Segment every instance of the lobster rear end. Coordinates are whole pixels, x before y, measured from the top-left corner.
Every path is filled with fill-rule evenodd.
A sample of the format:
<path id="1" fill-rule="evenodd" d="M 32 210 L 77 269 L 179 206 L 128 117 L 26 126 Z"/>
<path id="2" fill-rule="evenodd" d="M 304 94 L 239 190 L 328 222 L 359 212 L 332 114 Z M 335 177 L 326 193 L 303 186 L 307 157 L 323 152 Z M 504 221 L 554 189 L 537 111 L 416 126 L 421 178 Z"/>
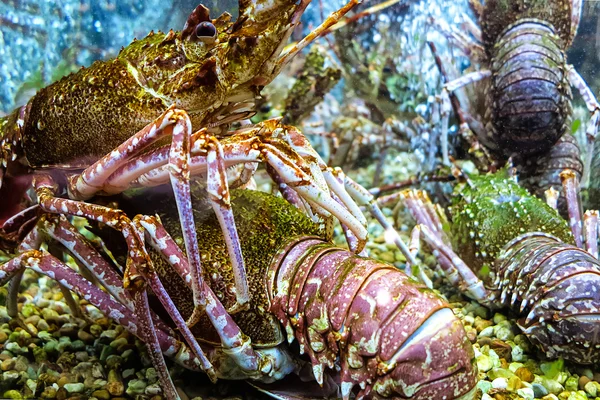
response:
<path id="1" fill-rule="evenodd" d="M 492 81 L 487 97 L 487 119 L 491 124 L 489 131 L 493 138 L 493 142 L 508 156 L 512 154 L 533 154 L 547 151 L 567 130 L 570 125 L 571 105 L 571 93 L 564 51 L 565 42 L 557 28 L 546 20 L 531 18 L 520 18 L 501 32 L 493 46 L 486 47 L 490 53 Z M 496 13 L 493 18 L 499 18 Z"/>

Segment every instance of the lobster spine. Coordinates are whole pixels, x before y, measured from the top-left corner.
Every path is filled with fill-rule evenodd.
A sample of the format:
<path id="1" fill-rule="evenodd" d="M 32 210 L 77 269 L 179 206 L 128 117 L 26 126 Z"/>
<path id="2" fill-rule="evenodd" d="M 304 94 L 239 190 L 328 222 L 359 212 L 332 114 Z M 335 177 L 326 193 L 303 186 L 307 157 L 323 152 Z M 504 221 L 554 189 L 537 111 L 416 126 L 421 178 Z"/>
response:
<path id="1" fill-rule="evenodd" d="M 561 356 L 582 364 L 591 364 L 599 361 L 597 350 L 599 345 L 594 345 L 591 341 L 600 331 L 597 321 L 600 315 L 600 262 L 587 252 L 572 245 L 566 244 L 554 236 L 539 232 L 533 232 L 519 236 L 508 243 L 498 261 L 496 284 L 501 293 L 501 301 L 504 306 L 511 306 L 520 314 L 519 326 L 535 344 L 541 347 L 549 358 Z M 560 354 L 555 350 L 560 348 Z M 520 304 L 517 310 L 516 304 Z"/>
<path id="2" fill-rule="evenodd" d="M 358 398 L 398 397 L 416 399 L 446 398 L 451 399 L 466 395 L 475 382 L 477 374 L 472 349 L 461 324 L 444 301 L 426 288 L 391 266 L 357 256 L 353 253 L 317 239 L 304 238 L 292 242 L 276 256 L 270 267 L 268 283 L 272 287 L 271 310 L 285 327 L 289 340 L 297 339 L 301 349 L 310 357 L 317 380 L 321 382 L 323 365 L 332 367 L 339 356 L 341 368 L 342 393 L 346 399 L 355 384 L 361 386 Z"/>
<path id="3" fill-rule="evenodd" d="M 492 141 L 509 156 L 513 153 L 532 154 L 546 151 L 560 138 L 570 124 L 571 106 L 571 92 L 566 69 L 566 63 L 561 40 L 555 33 L 551 24 L 535 19 L 522 19 L 506 29 L 492 50 L 492 85 L 487 95 L 488 113 L 492 113 L 487 120 L 491 121 L 490 132 Z"/>

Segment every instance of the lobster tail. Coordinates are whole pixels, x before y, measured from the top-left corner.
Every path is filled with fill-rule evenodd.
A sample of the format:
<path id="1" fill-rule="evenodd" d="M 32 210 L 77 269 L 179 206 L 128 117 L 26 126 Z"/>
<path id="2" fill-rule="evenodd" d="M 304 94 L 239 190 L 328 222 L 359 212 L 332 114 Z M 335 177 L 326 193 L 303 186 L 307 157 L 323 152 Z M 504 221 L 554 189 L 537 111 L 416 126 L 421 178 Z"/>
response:
<path id="1" fill-rule="evenodd" d="M 492 86 L 487 98 L 488 110 L 492 137 L 499 149 L 503 149 L 507 156 L 517 153 L 523 155 L 545 152 L 549 148 L 560 138 L 570 124 L 569 117 L 571 113 L 571 93 L 565 66 L 565 55 L 561 49 L 560 40 L 550 25 L 535 19 L 524 19 L 513 25 L 508 27 L 494 48 L 492 71 Z"/>
<path id="2" fill-rule="evenodd" d="M 316 379 L 322 383 L 324 365 L 332 368 L 339 356 L 342 394 L 346 399 L 355 386 L 360 386 L 359 398 L 384 398 L 397 397 L 415 399 L 447 398 L 453 399 L 470 394 L 477 377 L 473 351 L 461 324 L 443 300 L 395 268 L 332 246 L 320 240 L 314 239 L 291 243 L 271 265 L 270 280 L 273 287 L 272 310 L 286 328 L 289 340 L 298 339 L 301 350 L 310 356 Z"/>
<path id="3" fill-rule="evenodd" d="M 499 260 L 498 278 L 502 283 L 502 298 L 504 303 L 520 303 L 520 314 L 519 326 L 530 339 L 544 351 L 549 358 L 561 357 L 584 365 L 600 362 L 600 355 L 597 350 L 600 345 L 600 290 L 600 262 L 584 250 L 564 243 L 551 235 L 535 232 L 519 236 L 507 245 L 505 254 Z"/>
<path id="4" fill-rule="evenodd" d="M 516 163 L 519 169 L 519 179 L 522 185 L 537 196 L 543 199 L 545 190 L 552 188 L 560 192 L 562 188 L 560 173 L 566 169 L 572 170 L 576 175 L 579 182 L 583 173 L 583 163 L 580 156 L 580 149 L 573 135 L 566 134 L 562 136 L 556 144 L 546 153 L 538 157 L 527 157 L 519 158 Z M 565 197 L 561 196 L 558 200 L 558 210 L 564 215 L 566 215 L 566 204 Z"/>

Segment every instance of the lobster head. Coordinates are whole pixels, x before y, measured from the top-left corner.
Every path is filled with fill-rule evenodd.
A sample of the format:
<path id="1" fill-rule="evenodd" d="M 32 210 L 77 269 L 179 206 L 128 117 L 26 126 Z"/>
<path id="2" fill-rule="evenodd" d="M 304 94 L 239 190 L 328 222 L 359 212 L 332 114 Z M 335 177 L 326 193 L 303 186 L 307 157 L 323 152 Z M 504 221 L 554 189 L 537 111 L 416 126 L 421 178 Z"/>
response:
<path id="1" fill-rule="evenodd" d="M 234 22 L 229 12 L 211 20 L 208 8 L 201 4 L 193 10 L 181 32 L 150 34 L 145 38 L 134 42 L 120 52 L 119 58 L 128 64 L 128 70 L 135 70 L 135 76 L 142 86 L 168 105 L 175 104 L 189 113 L 194 124 L 209 125 L 216 122 L 218 115 L 226 115 L 228 121 L 246 118 L 251 114 L 254 100 L 264 85 L 272 81 L 279 71 L 280 57 L 289 37 L 310 0 L 302 0 L 299 5 L 296 0 L 239 0 L 239 16 Z M 239 118 L 233 116 L 240 113 Z"/>

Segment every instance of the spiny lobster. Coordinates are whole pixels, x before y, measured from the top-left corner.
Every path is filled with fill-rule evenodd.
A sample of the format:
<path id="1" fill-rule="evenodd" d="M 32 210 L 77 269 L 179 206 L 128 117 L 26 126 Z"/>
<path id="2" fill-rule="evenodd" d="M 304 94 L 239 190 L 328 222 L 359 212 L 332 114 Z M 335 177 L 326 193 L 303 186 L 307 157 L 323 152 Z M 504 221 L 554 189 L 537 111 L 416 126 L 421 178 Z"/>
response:
<path id="1" fill-rule="evenodd" d="M 225 309 L 236 302 L 233 286 L 233 270 L 217 215 L 206 205 L 203 190 L 193 186 L 194 214 L 202 259 L 207 268 L 203 288 L 205 314 L 191 330 L 183 321 L 195 310 L 189 263 L 177 244 L 183 241 L 177 210 L 172 196 L 145 190 L 128 198 L 119 197 L 119 206 L 129 213 L 157 212 L 157 217 L 138 215 L 133 219 L 135 226 L 151 246 L 154 269 L 137 269 L 144 277 L 129 283 L 134 290 L 124 291 L 117 272 L 62 215 L 45 214 L 22 243 L 17 256 L 0 267 L 0 284 L 28 268 L 53 278 L 98 308 L 145 342 L 168 398 L 177 398 L 161 352 L 187 368 L 205 371 L 223 379 L 251 379 L 267 383 L 277 380 L 307 364 L 311 365 L 315 380 L 322 384 L 328 372 L 324 367 L 338 368 L 341 396 L 347 400 L 354 391 L 358 398 L 447 399 L 471 399 L 474 393 L 477 374 L 473 350 L 460 322 L 441 298 L 394 267 L 334 246 L 326 240 L 320 227 L 284 200 L 264 193 L 247 190 L 233 191 L 232 207 L 240 232 L 242 251 L 249 267 L 250 307 L 232 316 Z M 60 243 L 80 264 L 98 278 L 106 292 L 97 287 L 40 247 L 43 242 Z M 93 231 L 102 237 L 117 261 L 127 259 L 127 247 L 113 230 L 96 227 Z M 159 298 L 170 319 L 161 320 L 149 307 L 147 287 Z M 307 362 L 297 358 L 286 342 L 298 341 L 301 353 L 308 354 Z M 207 370 L 204 365 L 206 361 L 213 366 Z"/>
<path id="2" fill-rule="evenodd" d="M 598 211 L 587 211 L 582 221 L 578 199 L 577 177 L 573 171 L 566 170 L 561 173 L 570 219 L 570 225 L 558 215 L 556 209 L 531 195 L 504 171 L 494 174 L 471 177 L 454 189 L 455 196 L 450 210 L 451 220 L 450 233 L 444 229 L 444 214 L 433 206 L 426 193 L 413 190 L 403 191 L 401 197 L 419 224 L 413 232 L 411 248 L 414 253 L 419 249 L 419 236 L 434 250 L 441 268 L 451 283 L 461 288 L 464 293 L 491 308 L 509 307 L 518 319 L 517 324 L 527 337 L 550 358 L 561 358 L 585 365 L 600 362 L 600 327 L 597 322 L 600 312 L 600 265 L 597 248 L 598 230 Z"/>
<path id="3" fill-rule="evenodd" d="M 446 83 L 443 90 L 442 135 L 447 136 L 449 113 L 452 105 L 459 116 L 461 133 L 471 142 L 472 149 L 478 149 L 477 138 L 484 146 L 483 151 L 503 165 L 508 157 L 512 157 L 526 183 L 541 196 L 547 188 L 560 188 L 559 172 L 566 168 L 574 170 L 586 186 L 590 171 L 591 155 L 581 162 L 578 147 L 569 135 L 571 128 L 571 84 L 579 90 L 591 114 L 587 132 L 588 147 L 592 147 L 600 121 L 600 105 L 583 79 L 572 65 L 567 64 L 565 53 L 575 37 L 579 23 L 582 6 L 582 0 L 553 0 L 549 1 L 529 0 L 487 0 L 483 5 L 477 0 L 471 0 L 471 5 L 479 20 L 480 29 L 466 17 L 466 29 L 483 44 L 475 43 L 467 34 L 451 28 L 441 27 L 473 60 L 482 63 L 485 69 L 473 72 Z M 459 100 L 451 93 L 465 85 L 488 78 L 485 87 L 485 109 L 482 121 L 477 121 L 460 108 Z M 473 135 L 471 129 L 476 132 L 477 140 Z"/>
<path id="4" fill-rule="evenodd" d="M 191 174 L 205 176 L 211 204 L 226 235 L 230 258 L 234 264 L 237 302 L 230 311 L 242 310 L 249 300 L 249 289 L 237 232 L 229 202 L 229 178 L 235 187 L 247 184 L 260 162 L 266 162 L 269 173 L 284 190 L 286 198 L 325 218 L 336 215 L 353 235 L 352 247 L 359 252 L 366 240 L 366 220 L 355 203 L 340 185 L 333 173 L 321 164 L 316 153 L 297 130 L 286 129 L 274 120 L 234 132 L 226 132 L 229 124 L 252 116 L 255 99 L 263 86 L 273 80 L 290 59 L 348 12 L 360 0 L 351 0 L 306 37 L 286 51 L 285 44 L 311 0 L 239 0 L 239 17 L 235 22 L 228 13 L 211 20 L 208 8 L 200 5 L 190 14 L 182 32 L 154 33 L 123 48 L 116 59 L 96 63 L 41 90 L 25 105 L 0 120 L 0 180 L 4 174 L 9 187 L 31 172 L 38 202 L 9 218 L 0 229 L 0 242 L 16 245 L 32 226 L 41 211 L 86 217 L 108 224 L 122 232 L 128 241 L 130 258 L 125 280 L 132 274 L 130 268 L 151 268 L 150 259 L 130 220 L 122 212 L 83 201 L 97 194 L 114 194 L 135 186 L 155 186 L 170 182 L 178 205 L 186 250 L 192 270 L 196 302 L 201 302 L 202 270 L 192 215 L 189 184 Z M 4 211 L 14 209 L 14 204 L 1 204 Z M 199 316 L 195 313 L 190 324 Z"/>

